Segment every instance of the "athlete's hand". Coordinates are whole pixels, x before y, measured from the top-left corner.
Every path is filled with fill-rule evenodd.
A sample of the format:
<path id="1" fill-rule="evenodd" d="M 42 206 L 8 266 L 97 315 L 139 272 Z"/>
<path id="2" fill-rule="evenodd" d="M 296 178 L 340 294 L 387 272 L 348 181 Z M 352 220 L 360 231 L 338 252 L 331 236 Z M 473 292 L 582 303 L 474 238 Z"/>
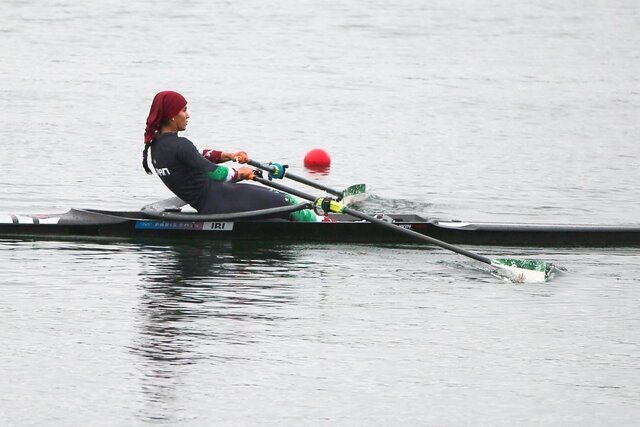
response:
<path id="1" fill-rule="evenodd" d="M 240 152 L 231 153 L 231 159 L 239 163 L 244 164 L 248 162 L 249 158 L 248 154 L 244 151 L 238 151 Z"/>
<path id="2" fill-rule="evenodd" d="M 247 163 L 249 160 L 248 154 L 244 151 L 239 151 L 237 152 L 222 152 L 221 155 L 221 160 L 224 161 L 234 161 L 240 163 Z"/>
<path id="3" fill-rule="evenodd" d="M 254 177 L 254 170 L 248 167 L 241 167 L 238 171 L 238 180 L 252 180 Z"/>

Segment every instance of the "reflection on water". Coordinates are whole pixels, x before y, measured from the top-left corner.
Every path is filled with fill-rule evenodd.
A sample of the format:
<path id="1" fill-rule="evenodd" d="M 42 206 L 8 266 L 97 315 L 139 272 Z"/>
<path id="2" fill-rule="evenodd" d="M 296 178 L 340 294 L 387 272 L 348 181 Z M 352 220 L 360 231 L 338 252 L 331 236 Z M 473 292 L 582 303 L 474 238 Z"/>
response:
<path id="1" fill-rule="evenodd" d="M 284 279 L 305 266 L 296 265 L 294 251 L 272 245 L 259 247 L 244 243 L 223 242 L 147 248 L 142 260 L 141 285 L 144 291 L 140 312 L 147 321 L 149 336 L 154 338 L 163 337 L 171 338 L 166 344 L 172 348 L 161 347 L 155 355 L 156 345 L 145 346 L 145 352 L 159 360 L 174 360 L 172 351 L 174 339 L 180 335 L 189 336 L 188 324 L 178 331 L 175 326 L 178 322 L 187 322 L 202 318 L 218 318 L 240 320 L 276 320 L 272 317 L 259 315 L 252 307 L 285 304 L 291 302 L 293 298 Z M 215 337 L 240 344 L 244 340 L 242 336 L 228 337 L 219 335 Z"/>
<path id="2" fill-rule="evenodd" d="M 141 260 L 140 285 L 142 294 L 137 311 L 139 333 L 130 347 L 133 353 L 142 357 L 143 391 L 149 403 L 167 401 L 175 391 L 180 389 L 182 366 L 194 364 L 206 359 L 216 364 L 241 358 L 237 353 L 226 350 L 228 346 L 252 344 L 275 322 L 285 319 L 277 307 L 295 303 L 296 295 L 287 279 L 299 274 L 310 264 L 297 261 L 295 248 L 268 243 L 218 242 L 200 243 L 145 247 Z M 158 416 L 158 408 L 149 408 L 147 413 L 140 415 L 145 419 Z"/>
<path id="3" fill-rule="evenodd" d="M 60 403 L 52 388 L 67 394 L 66 401 L 82 401 L 69 424 L 82 425 L 97 415 L 118 425 L 157 423 L 176 425 L 221 420 L 220 424 L 259 424 L 265 417 L 286 425 L 329 419 L 334 408 L 345 408 L 335 424 L 373 424 L 387 416 L 385 402 L 389 395 L 410 404 L 407 410 L 423 415 L 424 395 L 433 396 L 433 407 L 447 407 L 449 395 L 454 392 L 474 416 L 494 417 L 502 408 L 491 394 L 498 381 L 502 394 L 517 401 L 509 418 L 534 417 L 546 408 L 531 402 L 539 396 L 576 395 L 580 411 L 617 404 L 622 425 L 633 416 L 637 401 L 634 353 L 636 346 L 638 254 L 636 249 L 555 250 L 544 253 L 573 273 L 543 285 L 523 286 L 507 285 L 472 267 L 467 261 L 441 250 L 404 245 L 320 245 L 224 242 L 183 244 L 31 241 L 0 240 L 0 258 L 6 260 L 0 273 L 4 299 L 1 308 L 5 345 L 3 395 L 36 402 L 39 411 L 14 409 L 11 420 L 22 420 L 32 414 L 56 413 Z M 532 257 L 539 249 L 490 248 L 491 253 Z M 531 399 L 520 397 L 521 390 L 535 388 Z M 294 417 L 281 419 L 283 408 Z M 437 420 L 428 419 L 420 424 L 437 424 Z M 488 392 L 485 400 L 474 399 Z"/>
<path id="4" fill-rule="evenodd" d="M 330 166 L 310 165 L 304 165 L 304 169 L 308 172 L 313 175 L 327 176 L 330 172 Z"/>

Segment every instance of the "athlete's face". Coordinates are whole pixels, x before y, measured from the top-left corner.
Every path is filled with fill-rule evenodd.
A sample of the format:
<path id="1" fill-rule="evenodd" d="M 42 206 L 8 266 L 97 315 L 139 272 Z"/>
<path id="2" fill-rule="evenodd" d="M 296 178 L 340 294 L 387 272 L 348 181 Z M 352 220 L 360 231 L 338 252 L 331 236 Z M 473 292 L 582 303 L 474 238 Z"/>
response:
<path id="1" fill-rule="evenodd" d="M 178 131 L 184 131 L 186 128 L 188 124 L 189 115 L 187 111 L 187 107 L 185 106 L 182 111 L 179 112 L 174 118 L 175 124 Z"/>

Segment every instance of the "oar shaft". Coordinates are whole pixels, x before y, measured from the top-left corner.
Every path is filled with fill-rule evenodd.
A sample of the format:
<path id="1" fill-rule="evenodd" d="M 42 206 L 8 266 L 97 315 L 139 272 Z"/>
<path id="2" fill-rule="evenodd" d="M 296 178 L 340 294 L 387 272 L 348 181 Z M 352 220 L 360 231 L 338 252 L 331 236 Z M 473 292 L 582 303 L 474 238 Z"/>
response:
<path id="1" fill-rule="evenodd" d="M 442 241 L 402 227 L 375 217 L 344 206 L 343 212 L 353 216 L 376 224 L 386 228 L 413 238 L 433 244 L 490 265 L 491 261 L 490 259 L 450 244 Z M 254 180 L 262 184 L 278 190 L 286 192 L 310 201 L 315 201 L 316 197 L 305 192 L 276 183 L 260 177 L 254 177 Z"/>
<path id="2" fill-rule="evenodd" d="M 309 186 L 326 192 L 342 198 L 343 196 L 343 192 L 322 185 L 314 181 L 309 180 L 305 178 L 286 171 L 285 176 L 293 180 Z M 276 170 L 273 166 L 266 164 L 253 160 L 249 160 L 248 164 L 261 169 L 265 170 L 269 172 L 273 172 Z"/>

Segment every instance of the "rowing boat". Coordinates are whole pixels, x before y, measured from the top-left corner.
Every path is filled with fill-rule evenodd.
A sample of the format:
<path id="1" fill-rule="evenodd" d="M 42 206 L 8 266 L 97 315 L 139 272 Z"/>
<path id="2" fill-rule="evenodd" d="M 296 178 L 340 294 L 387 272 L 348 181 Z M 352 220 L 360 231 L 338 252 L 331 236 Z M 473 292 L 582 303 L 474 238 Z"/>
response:
<path id="1" fill-rule="evenodd" d="M 265 240 L 323 242 L 397 243 L 415 241 L 409 237 L 346 214 L 328 214 L 335 222 L 311 223 L 298 223 L 274 217 L 283 215 L 281 211 L 267 210 L 238 214 L 200 215 L 196 213 L 181 212 L 177 197 L 149 205 L 139 211 L 115 211 L 92 209 L 73 209 L 61 214 L 11 215 L 0 215 L 0 238 L 39 239 L 53 238 L 90 239 L 97 238 L 156 239 L 237 240 Z M 561 224 L 529 224 L 486 222 L 474 222 L 426 218 L 415 214 L 378 214 L 376 217 L 427 236 L 455 244 L 502 246 L 559 247 L 573 246 L 590 247 L 621 247 L 640 246 L 640 226 L 575 225 Z"/>

